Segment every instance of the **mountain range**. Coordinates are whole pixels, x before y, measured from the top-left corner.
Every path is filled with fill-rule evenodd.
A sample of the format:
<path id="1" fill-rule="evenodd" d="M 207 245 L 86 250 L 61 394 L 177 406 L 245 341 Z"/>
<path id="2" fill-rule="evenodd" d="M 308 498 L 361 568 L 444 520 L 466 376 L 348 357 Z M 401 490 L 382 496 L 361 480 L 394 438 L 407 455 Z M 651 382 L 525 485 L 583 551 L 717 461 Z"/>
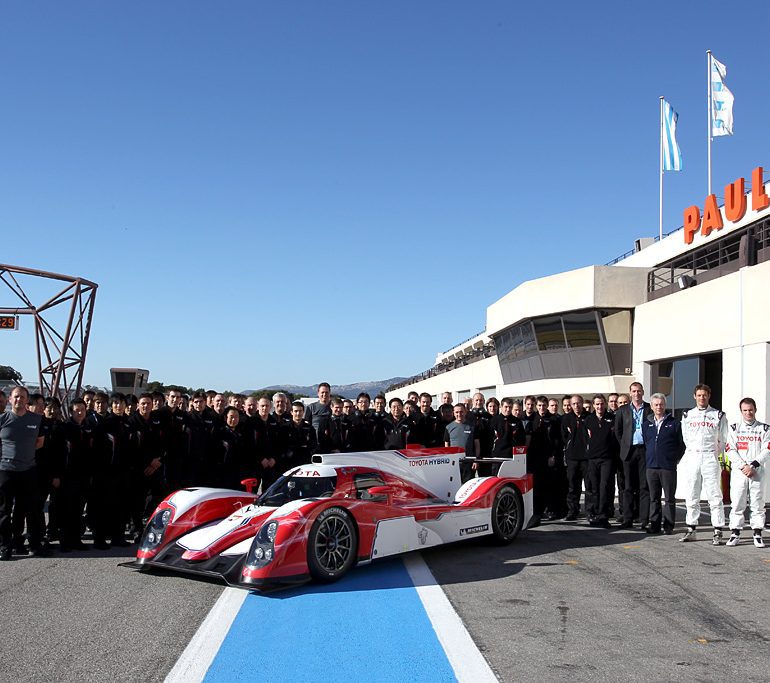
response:
<path id="1" fill-rule="evenodd" d="M 358 394 L 364 392 L 369 394 L 372 398 L 379 393 L 384 393 L 388 386 L 403 381 L 406 377 L 395 377 L 393 378 L 376 381 L 368 381 L 342 385 L 331 385 L 331 391 L 332 395 L 338 395 L 347 398 L 355 399 Z M 263 390 L 282 390 L 297 395 L 316 396 L 317 392 L 317 384 L 304 386 L 296 385 L 272 385 L 261 389 Z M 240 392 L 247 396 L 251 393 L 258 390 L 252 389 L 248 389 Z"/>

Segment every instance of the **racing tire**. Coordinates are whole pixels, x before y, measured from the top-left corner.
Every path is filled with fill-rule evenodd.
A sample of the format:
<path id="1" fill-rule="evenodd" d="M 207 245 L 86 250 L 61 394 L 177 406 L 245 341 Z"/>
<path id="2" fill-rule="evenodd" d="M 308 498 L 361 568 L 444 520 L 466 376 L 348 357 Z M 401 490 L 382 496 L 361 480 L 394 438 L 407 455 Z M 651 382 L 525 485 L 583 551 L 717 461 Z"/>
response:
<path id="1" fill-rule="evenodd" d="M 524 513 L 523 499 L 518 489 L 513 486 L 505 485 L 496 494 L 491 511 L 492 542 L 499 545 L 508 544 L 515 539 L 523 527 Z"/>
<path id="2" fill-rule="evenodd" d="M 341 578 L 356 562 L 358 541 L 355 525 L 347 512 L 341 508 L 333 507 L 325 510 L 319 514 L 312 526 L 307 541 L 307 558 L 310 575 L 317 580 L 327 582 L 333 582 Z"/>

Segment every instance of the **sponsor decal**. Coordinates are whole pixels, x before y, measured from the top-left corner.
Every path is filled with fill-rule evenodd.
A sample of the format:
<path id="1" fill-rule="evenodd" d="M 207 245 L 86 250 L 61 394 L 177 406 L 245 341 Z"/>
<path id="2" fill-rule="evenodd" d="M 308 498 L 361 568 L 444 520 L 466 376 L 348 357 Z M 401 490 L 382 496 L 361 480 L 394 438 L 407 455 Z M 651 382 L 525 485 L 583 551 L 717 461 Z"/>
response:
<path id="1" fill-rule="evenodd" d="M 460 530 L 460 536 L 465 536 L 479 533 L 484 532 L 489 530 L 489 524 L 483 524 L 475 526 L 461 529 Z"/>
<path id="2" fill-rule="evenodd" d="M 433 465 L 439 465 L 450 464 L 451 462 L 450 458 L 436 458 L 432 459 L 422 458 L 423 459 L 410 460 L 409 463 L 410 467 L 419 467 Z"/>
<path id="3" fill-rule="evenodd" d="M 425 545 L 427 541 L 428 533 L 427 529 L 423 528 L 418 532 L 418 535 L 419 541 L 421 545 Z"/>
<path id="4" fill-rule="evenodd" d="M 692 428 L 699 427 L 707 427 L 713 429 L 717 427 L 717 423 L 706 421 L 692 421 L 688 423 L 688 426 Z"/>
<path id="5" fill-rule="evenodd" d="M 319 477 L 322 475 L 316 470 L 304 470 L 300 469 L 295 472 L 293 476 L 304 477 Z"/>

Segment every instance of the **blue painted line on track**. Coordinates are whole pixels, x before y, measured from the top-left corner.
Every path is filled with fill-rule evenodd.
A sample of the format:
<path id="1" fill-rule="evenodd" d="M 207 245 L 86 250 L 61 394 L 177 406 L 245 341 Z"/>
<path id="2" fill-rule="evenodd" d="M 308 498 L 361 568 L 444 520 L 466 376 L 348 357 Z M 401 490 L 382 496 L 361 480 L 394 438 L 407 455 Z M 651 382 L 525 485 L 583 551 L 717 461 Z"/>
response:
<path id="1" fill-rule="evenodd" d="M 339 582 L 327 585 L 310 584 L 302 587 L 266 595 L 254 593 L 247 596 L 205 678 L 208 683 L 240 681 L 312 681 L 316 683 L 339 680 L 440 683 L 457 680 L 403 563 L 398 559 L 384 561 L 353 570 Z"/>

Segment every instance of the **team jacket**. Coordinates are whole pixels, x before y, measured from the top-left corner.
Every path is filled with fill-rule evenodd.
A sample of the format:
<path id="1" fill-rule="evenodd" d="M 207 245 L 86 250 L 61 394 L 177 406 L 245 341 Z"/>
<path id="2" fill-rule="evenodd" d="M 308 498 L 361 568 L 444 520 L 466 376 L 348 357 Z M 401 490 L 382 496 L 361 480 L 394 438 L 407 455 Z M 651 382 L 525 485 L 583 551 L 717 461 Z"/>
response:
<path id="1" fill-rule="evenodd" d="M 731 462 L 733 468 L 741 469 L 745 464 L 752 465 L 756 468 L 766 464 L 770 459 L 770 426 L 756 420 L 749 424 L 744 421 L 729 426 L 727 445 L 725 450 Z"/>
<path id="2" fill-rule="evenodd" d="M 506 416 L 499 414 L 491 418 L 490 425 L 495 437 L 492 452 L 493 457 L 512 457 L 512 450 L 514 446 L 524 446 L 526 443 L 526 436 L 523 424 L 520 419 L 513 415 Z"/>
<path id="3" fill-rule="evenodd" d="M 682 418 L 682 434 L 687 452 L 702 453 L 712 453 L 716 456 L 723 452 L 727 441 L 727 422 L 725 413 L 709 406 L 704 409 L 696 407 L 684 412 Z"/>
<path id="4" fill-rule="evenodd" d="M 587 452 L 589 459 L 612 459 L 619 452 L 619 444 L 615 434 L 614 425 L 614 416 L 604 414 L 600 421 L 597 415 L 591 413 L 586 415 L 583 421 L 583 425 L 585 432 L 587 448 Z"/>
<path id="5" fill-rule="evenodd" d="M 645 445 L 646 467 L 652 469 L 675 470 L 684 452 L 684 444 L 682 438 L 681 425 L 670 413 L 665 415 L 658 429 L 653 415 L 642 421 L 642 431 Z"/>

